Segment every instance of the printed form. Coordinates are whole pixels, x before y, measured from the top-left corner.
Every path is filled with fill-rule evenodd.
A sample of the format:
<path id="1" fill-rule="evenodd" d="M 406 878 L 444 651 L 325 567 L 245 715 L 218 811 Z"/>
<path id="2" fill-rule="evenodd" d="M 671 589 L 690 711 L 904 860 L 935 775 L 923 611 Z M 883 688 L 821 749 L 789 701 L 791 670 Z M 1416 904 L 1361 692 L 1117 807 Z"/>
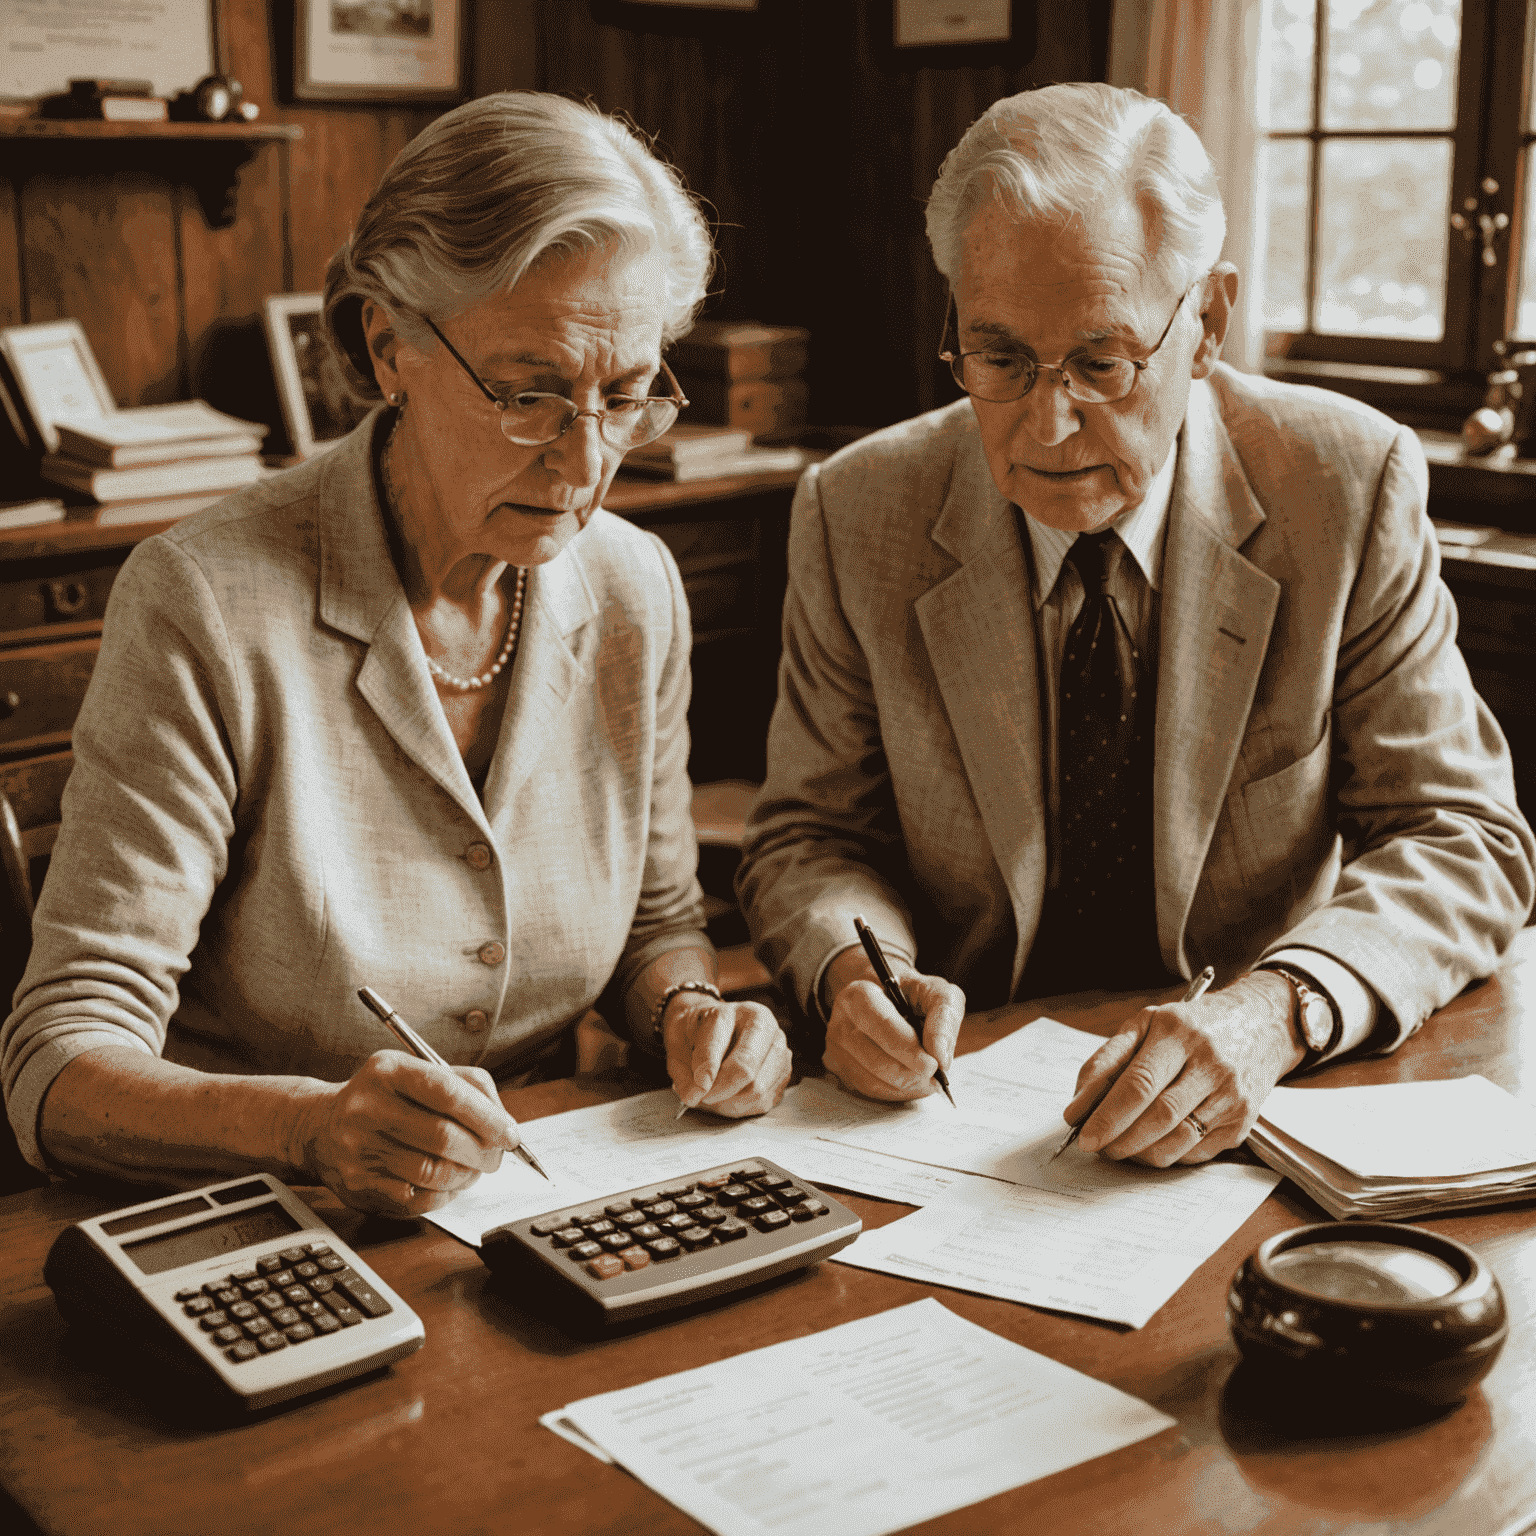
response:
<path id="1" fill-rule="evenodd" d="M 884 1536 L 1132 1444 L 1177 1423 L 1135 1398 L 972 1324 L 930 1298 L 868 1318 L 627 1389 L 579 1400 L 557 1416 L 638 1478 L 719 1536 Z"/>

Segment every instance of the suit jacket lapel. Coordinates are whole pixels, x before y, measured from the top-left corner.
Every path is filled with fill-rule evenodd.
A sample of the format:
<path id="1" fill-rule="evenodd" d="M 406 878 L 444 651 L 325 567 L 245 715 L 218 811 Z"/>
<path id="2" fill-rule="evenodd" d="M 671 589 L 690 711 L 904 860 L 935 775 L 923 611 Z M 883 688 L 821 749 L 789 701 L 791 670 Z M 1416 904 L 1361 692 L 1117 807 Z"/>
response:
<path id="1" fill-rule="evenodd" d="M 918 597 L 915 608 L 936 677 L 989 842 L 1011 896 L 1018 935 L 1012 982 L 1016 986 L 1027 954 L 1026 940 L 1038 923 L 1046 876 L 1045 805 L 1041 790 L 1041 718 L 1036 640 L 1029 569 L 1014 509 L 997 490 L 975 437 L 962 442 L 945 504 L 932 530 L 933 541 L 961 563 L 960 568 Z"/>
<path id="2" fill-rule="evenodd" d="M 1183 942 L 1185 923 L 1245 729 L 1278 601 L 1280 585 L 1245 559 L 1238 549 L 1265 519 L 1222 423 L 1209 384 L 1195 382 L 1182 431 L 1166 539 L 1161 600 L 1154 787 L 1155 851 L 1159 939 L 1164 958 L 1186 969 Z"/>

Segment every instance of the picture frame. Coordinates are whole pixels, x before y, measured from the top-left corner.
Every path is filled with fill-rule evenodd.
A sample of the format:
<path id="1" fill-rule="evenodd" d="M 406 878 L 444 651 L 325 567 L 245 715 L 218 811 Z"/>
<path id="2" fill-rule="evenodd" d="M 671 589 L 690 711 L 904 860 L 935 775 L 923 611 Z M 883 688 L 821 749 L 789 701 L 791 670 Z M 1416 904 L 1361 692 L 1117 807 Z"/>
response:
<path id="1" fill-rule="evenodd" d="M 295 456 L 309 458 L 325 451 L 344 438 L 371 408 L 356 399 L 320 325 L 324 296 L 317 292 L 268 296 L 264 304 L 264 325 L 283 419 Z"/>
<path id="2" fill-rule="evenodd" d="M 905 73 L 926 68 L 939 69 L 1002 67 L 1020 69 L 1034 58 L 1038 41 L 1037 0 L 888 0 L 871 8 L 876 30 L 872 42 L 872 53 L 888 69 Z"/>
<path id="3" fill-rule="evenodd" d="M 466 99 L 471 0 L 291 0 L 293 24 L 290 98 L 297 101 L 432 103 L 453 104 Z"/>
<path id="4" fill-rule="evenodd" d="M 59 438 L 53 424 L 57 419 L 90 420 L 114 414 L 119 409 L 83 329 L 77 320 L 68 319 L 0 328 L 0 351 L 27 419 L 18 422 L 15 400 L 7 403 L 13 427 L 22 429 L 26 447 L 34 447 L 33 433 L 48 453 L 58 452 Z"/>

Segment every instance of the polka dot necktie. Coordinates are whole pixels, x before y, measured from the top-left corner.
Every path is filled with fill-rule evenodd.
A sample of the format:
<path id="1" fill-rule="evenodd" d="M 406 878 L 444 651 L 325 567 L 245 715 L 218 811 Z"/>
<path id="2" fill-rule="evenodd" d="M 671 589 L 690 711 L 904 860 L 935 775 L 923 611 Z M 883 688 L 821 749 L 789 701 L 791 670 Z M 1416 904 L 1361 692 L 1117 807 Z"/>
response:
<path id="1" fill-rule="evenodd" d="M 1078 537 L 1067 556 L 1081 579 L 1085 595 L 1082 609 L 1067 635 L 1060 669 L 1057 761 L 1060 852 L 1058 886 L 1049 894 L 1030 969 L 1055 969 L 1066 984 L 1051 988 L 1130 988 L 1158 978 L 1164 972 L 1157 952 L 1152 853 L 1152 755 L 1155 703 L 1152 675 L 1108 587 L 1125 548 L 1113 530 Z"/>

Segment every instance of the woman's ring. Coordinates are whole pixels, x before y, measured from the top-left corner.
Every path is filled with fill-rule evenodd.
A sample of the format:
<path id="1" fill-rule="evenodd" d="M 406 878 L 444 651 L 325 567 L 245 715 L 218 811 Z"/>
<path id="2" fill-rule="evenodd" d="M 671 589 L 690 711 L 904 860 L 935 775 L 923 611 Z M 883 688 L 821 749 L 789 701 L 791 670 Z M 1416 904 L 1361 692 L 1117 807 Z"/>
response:
<path id="1" fill-rule="evenodd" d="M 1192 1112 L 1185 1117 L 1189 1123 L 1196 1129 L 1200 1138 L 1205 1139 L 1209 1134 L 1209 1128 Z"/>

